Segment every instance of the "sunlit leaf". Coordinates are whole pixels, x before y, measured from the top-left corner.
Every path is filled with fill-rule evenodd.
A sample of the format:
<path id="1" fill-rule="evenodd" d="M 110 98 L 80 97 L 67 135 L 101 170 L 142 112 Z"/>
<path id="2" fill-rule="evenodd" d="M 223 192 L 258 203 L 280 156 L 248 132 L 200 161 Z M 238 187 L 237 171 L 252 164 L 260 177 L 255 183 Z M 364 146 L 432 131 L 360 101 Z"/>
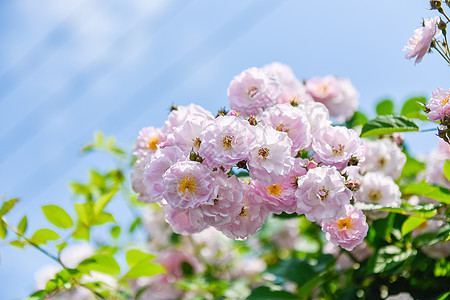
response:
<path id="1" fill-rule="evenodd" d="M 103 195 L 95 202 L 94 207 L 94 211 L 95 215 L 99 215 L 103 210 L 104 208 L 108 203 L 114 195 L 118 190 L 119 189 L 115 188 L 108 193 Z"/>
<path id="2" fill-rule="evenodd" d="M 118 238 L 118 235 L 119 237 L 121 231 L 121 227 L 116 225 L 117 226 L 113 226 L 110 231 L 112 237 L 114 238 Z"/>
<path id="3" fill-rule="evenodd" d="M 130 271 L 126 274 L 124 278 L 130 279 L 142 277 L 154 276 L 160 274 L 165 273 L 165 269 L 160 265 L 152 263 L 147 263 L 143 264 L 139 264 L 130 269 Z"/>
<path id="4" fill-rule="evenodd" d="M 20 235 L 23 235 L 27 228 L 27 218 L 25 215 L 21 220 L 18 225 L 17 230 Z"/>
<path id="5" fill-rule="evenodd" d="M 33 235 L 31 239 L 32 242 L 38 245 L 42 244 L 46 244 L 48 241 L 52 240 L 56 240 L 60 238 L 58 234 L 55 232 L 49 229 L 38 229 Z"/>
<path id="6" fill-rule="evenodd" d="M 73 221 L 69 214 L 63 209 L 60 207 L 56 205 L 47 205 L 42 207 L 42 210 L 44 214 L 48 221 L 52 223 L 54 225 L 61 228 L 69 228 L 73 226 Z"/>
<path id="7" fill-rule="evenodd" d="M 93 211 L 94 213 L 92 202 L 90 201 L 87 202 L 82 204 L 75 204 L 74 207 L 80 222 L 84 223 L 86 225 L 90 225 L 91 221 L 93 217 Z"/>
<path id="8" fill-rule="evenodd" d="M 107 274 L 116 275 L 120 273 L 120 267 L 112 255 L 99 254 L 101 255 L 95 255 L 81 262 L 78 269 L 86 271 L 96 271 Z"/>
<path id="9" fill-rule="evenodd" d="M 7 201 L 5 201 L 0 209 L 0 217 L 4 215 L 10 211 L 19 200 L 18 198 L 14 198 Z"/>
<path id="10" fill-rule="evenodd" d="M 345 126 L 348 128 L 353 128 L 359 126 L 363 126 L 368 120 L 368 119 L 362 112 L 358 111 L 356 111 L 350 120 L 348 120 L 345 122 Z"/>
<path id="11" fill-rule="evenodd" d="M 428 197 L 439 201 L 443 203 L 450 204 L 450 191 L 442 187 L 439 187 L 428 184 L 424 181 L 417 183 L 412 183 L 401 186 L 401 191 L 403 195 L 415 195 Z"/>
<path id="12" fill-rule="evenodd" d="M 11 245 L 15 247 L 22 248 L 24 247 L 24 243 L 23 241 L 15 240 L 16 241 L 11 241 L 10 244 Z"/>
<path id="13" fill-rule="evenodd" d="M 376 136 L 385 134 L 389 134 L 397 132 L 418 131 L 419 129 L 417 125 L 412 121 L 407 118 L 400 116 L 386 115 L 381 116 L 377 116 L 376 118 L 369 121 L 363 126 L 360 137 L 365 137 Z"/>
<path id="14" fill-rule="evenodd" d="M 402 171 L 401 177 L 412 177 L 416 175 L 420 172 L 426 169 L 426 164 L 422 162 L 407 154 L 406 155 L 407 159 Z"/>
<path id="15" fill-rule="evenodd" d="M 7 234 L 7 229 L 4 223 L 0 220 L 0 237 L 1 239 L 5 239 L 5 238 Z"/>
<path id="16" fill-rule="evenodd" d="M 427 219 L 416 216 L 411 216 L 403 222 L 401 229 L 401 233 L 403 237 L 404 236 L 426 221 Z"/>
<path id="17" fill-rule="evenodd" d="M 140 264 L 149 262 L 156 258 L 156 256 L 155 255 L 146 253 L 139 250 L 131 249 L 133 250 L 129 250 L 126 254 L 126 260 L 129 267 L 132 268 L 137 265 Z"/>
<path id="18" fill-rule="evenodd" d="M 446 160 L 444 164 L 444 174 L 446 178 L 446 179 L 450 181 L 450 160 Z"/>

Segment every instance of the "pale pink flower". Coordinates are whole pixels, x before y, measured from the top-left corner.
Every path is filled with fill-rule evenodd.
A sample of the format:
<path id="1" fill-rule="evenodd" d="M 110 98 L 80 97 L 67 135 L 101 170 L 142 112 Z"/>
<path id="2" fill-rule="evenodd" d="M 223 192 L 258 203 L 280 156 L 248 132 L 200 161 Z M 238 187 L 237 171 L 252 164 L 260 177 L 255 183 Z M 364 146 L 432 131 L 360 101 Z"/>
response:
<path id="1" fill-rule="evenodd" d="M 166 269 L 166 273 L 162 276 L 169 282 L 174 282 L 180 278 L 185 277 L 183 270 L 183 264 L 189 264 L 193 273 L 194 274 L 198 273 L 204 269 L 202 265 L 195 256 L 187 252 L 170 250 L 166 250 L 166 251 L 159 253 L 157 259 L 156 257 L 155 262 L 161 265 Z M 187 275 L 192 275 L 191 273 Z"/>
<path id="2" fill-rule="evenodd" d="M 360 187 L 354 194 L 355 200 L 368 203 L 378 204 L 384 207 L 399 207 L 401 204 L 401 194 L 398 186 L 391 177 L 379 172 L 371 172 L 365 174 L 362 179 Z M 378 211 L 374 210 L 372 211 L 367 211 L 367 215 L 372 219 L 377 219 L 386 217 L 389 213 L 386 211 Z"/>
<path id="3" fill-rule="evenodd" d="M 201 143 L 199 151 L 199 155 L 204 159 L 204 163 L 211 168 L 223 166 L 227 170 L 240 161 L 247 159 L 249 152 L 249 147 L 253 143 L 255 136 L 255 126 L 251 126 L 248 122 L 240 118 L 229 116 L 223 116 L 215 119 L 213 123 L 208 126 L 200 135 Z"/>
<path id="4" fill-rule="evenodd" d="M 403 167 L 406 162 L 406 156 L 400 149 L 395 142 L 391 140 L 386 138 L 372 141 L 365 141 L 365 160 L 360 163 L 360 166 L 363 172 L 382 172 L 383 174 L 391 176 L 393 179 L 397 179 L 401 174 Z"/>
<path id="5" fill-rule="evenodd" d="M 444 173 L 444 165 L 447 160 L 450 160 L 450 154 L 448 151 L 450 148 L 449 144 L 443 141 L 444 140 L 439 140 L 438 148 L 431 152 L 427 161 L 426 170 L 426 179 L 427 183 L 440 186 L 445 188 L 450 189 L 450 181 L 446 177 Z"/>
<path id="6" fill-rule="evenodd" d="M 270 64 L 263 67 L 263 71 L 270 77 L 275 79 L 280 85 L 281 90 L 281 94 L 278 98 L 277 103 L 290 103 L 292 102 L 299 103 L 303 101 L 312 101 L 312 99 L 306 92 L 306 90 L 302 82 L 299 81 L 290 67 L 284 64 L 277 62 L 275 62 Z"/>
<path id="7" fill-rule="evenodd" d="M 228 89 L 228 96 L 231 109 L 238 111 L 244 118 L 254 114 L 257 114 L 267 108 L 277 103 L 277 100 L 281 92 L 279 83 L 274 79 L 269 77 L 262 69 L 256 68 L 249 68 L 238 75 L 232 80 Z"/>
<path id="8" fill-rule="evenodd" d="M 277 214 L 281 214 L 283 212 L 292 213 L 296 211 L 297 205 L 297 201 L 294 193 L 296 189 L 296 182 L 287 176 L 286 178 L 278 182 L 271 184 L 267 184 L 262 182 L 258 180 L 252 180 L 251 184 L 254 186 L 254 190 L 256 195 L 258 195 L 261 199 L 265 208 L 269 211 Z"/>
<path id="9" fill-rule="evenodd" d="M 368 228 L 365 215 L 358 209 L 351 205 L 345 205 L 345 213 L 338 217 L 325 219 L 321 221 L 322 230 L 326 235 L 327 240 L 335 244 L 339 245 L 344 249 L 350 251 L 354 249 L 358 245 L 362 243 L 367 234 Z"/>
<path id="10" fill-rule="evenodd" d="M 161 130 L 151 126 L 142 129 L 139 133 L 133 153 L 137 158 L 142 158 L 146 156 L 155 152 L 158 148 L 158 144 L 164 140 L 164 136 Z"/>
<path id="11" fill-rule="evenodd" d="M 329 117 L 329 112 L 325 105 L 319 102 L 309 101 L 306 101 L 299 103 L 298 108 L 302 110 L 306 116 L 311 126 L 311 133 L 314 135 L 321 131 L 322 129 L 327 128 L 332 124 Z"/>
<path id="12" fill-rule="evenodd" d="M 359 95 L 349 79 L 345 79 L 334 76 L 327 76 L 320 78 L 312 78 L 306 81 L 306 91 L 312 96 L 315 101 L 323 103 L 329 111 L 330 116 L 335 117 L 340 122 L 350 119 L 353 115 L 357 108 L 358 104 Z"/>
<path id="13" fill-rule="evenodd" d="M 250 178 L 257 179 L 270 183 L 274 181 L 282 180 L 285 175 L 289 174 L 289 173 L 293 167 L 293 158 L 291 155 L 292 142 L 286 133 L 277 131 L 271 127 L 262 125 L 255 126 L 255 142 L 250 147 L 250 154 L 247 161 L 249 170 Z"/>
<path id="14" fill-rule="evenodd" d="M 230 222 L 235 217 L 241 213 L 242 207 L 241 203 L 244 196 L 244 190 L 242 185 L 248 183 L 241 183 L 239 179 L 235 176 L 228 177 L 224 176 L 215 176 L 216 193 L 213 200 L 213 204 L 208 204 L 200 206 L 204 221 L 211 226 L 217 227 Z"/>
<path id="15" fill-rule="evenodd" d="M 188 153 L 184 152 L 178 147 L 173 146 L 171 147 L 166 147 L 158 150 L 152 157 L 150 162 L 146 164 L 143 176 L 143 182 L 146 187 L 148 198 L 148 202 L 160 201 L 163 197 L 162 195 L 165 190 L 165 186 L 163 178 L 163 174 L 174 164 L 179 161 L 185 161 L 188 157 Z"/>
<path id="16" fill-rule="evenodd" d="M 297 213 L 304 214 L 309 221 L 319 221 L 324 218 L 332 218 L 342 213 L 344 206 L 350 203 L 350 199 L 352 195 L 351 191 L 345 187 L 345 180 L 337 170 L 335 167 L 324 166 L 309 170 L 306 175 L 299 178 L 297 183 L 298 187 L 295 193 L 297 200 Z"/>
<path id="17" fill-rule="evenodd" d="M 194 220 L 191 220 L 191 214 L 192 210 L 190 211 L 180 212 L 172 208 L 167 204 L 162 204 L 165 216 L 165 220 L 172 228 L 173 232 L 183 235 L 188 235 L 199 232 L 209 226 L 207 224 L 198 219 Z M 194 212 L 195 215 L 195 209 Z"/>
<path id="18" fill-rule="evenodd" d="M 171 207 L 181 212 L 193 209 L 205 204 L 213 204 L 213 199 L 215 192 L 213 188 L 213 177 L 211 171 L 205 166 L 197 162 L 191 161 L 182 161 L 174 164 L 164 173 L 163 177 L 165 188 L 163 195 L 164 198 Z"/>
<path id="19" fill-rule="evenodd" d="M 420 63 L 425 54 L 429 51 L 431 44 L 432 40 L 437 37 L 441 34 L 441 30 L 439 30 L 437 25 L 440 21 L 440 17 L 435 17 L 433 18 L 428 18 L 423 21 L 423 26 L 415 30 L 413 36 L 408 41 L 408 45 L 405 46 L 403 50 L 411 50 L 404 56 L 409 59 L 416 57 L 415 63 Z"/>
<path id="20" fill-rule="evenodd" d="M 260 119 L 262 124 L 270 126 L 278 131 L 287 133 L 293 144 L 291 153 L 294 157 L 299 150 L 309 147 L 312 140 L 311 131 L 311 126 L 304 111 L 297 107 L 292 107 L 292 105 L 285 103 L 287 104 L 278 104 L 265 110 L 262 114 L 260 114 L 258 119 Z"/>
<path id="21" fill-rule="evenodd" d="M 429 109 L 429 112 L 427 113 L 428 117 L 431 121 L 438 121 L 442 120 L 444 116 L 450 114 L 450 105 L 449 101 L 450 97 L 450 89 L 446 91 L 438 87 L 432 94 L 432 96 L 428 103 L 426 107 Z"/>
<path id="22" fill-rule="evenodd" d="M 173 130 L 173 143 L 177 146 L 184 151 L 192 151 L 197 152 L 201 144 L 200 134 L 209 124 L 213 123 L 214 119 L 212 115 L 206 114 L 195 114 L 192 116 L 188 117 L 184 123 Z"/>
<path id="23" fill-rule="evenodd" d="M 354 130 L 339 126 L 331 126 L 324 129 L 317 135 L 313 137 L 312 147 L 315 152 L 314 157 L 315 161 L 334 166 L 339 170 L 341 170 L 346 167 L 351 158 L 356 158 L 361 162 L 364 158 L 363 152 L 364 152 L 362 141 Z"/>
<path id="24" fill-rule="evenodd" d="M 218 228 L 223 234 L 230 238 L 244 240 L 250 237 L 262 228 L 269 214 L 269 212 L 262 206 L 261 199 L 255 195 L 252 187 L 246 184 L 244 187 L 246 191 L 241 206 L 241 212 L 228 223 L 223 225 Z"/>
<path id="25" fill-rule="evenodd" d="M 152 159 L 153 155 L 149 155 L 137 160 L 133 165 L 132 170 L 130 175 L 132 188 L 138 195 L 137 200 L 144 203 L 152 203 L 156 201 L 152 197 L 148 195 L 147 191 L 147 187 L 144 183 L 144 177 L 145 169 Z"/>

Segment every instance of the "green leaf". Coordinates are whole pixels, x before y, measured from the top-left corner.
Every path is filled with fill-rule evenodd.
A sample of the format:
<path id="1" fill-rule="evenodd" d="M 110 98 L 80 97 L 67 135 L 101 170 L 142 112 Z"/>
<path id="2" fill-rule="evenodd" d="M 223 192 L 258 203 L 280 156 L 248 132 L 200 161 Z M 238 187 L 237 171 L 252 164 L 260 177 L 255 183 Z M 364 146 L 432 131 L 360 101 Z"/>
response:
<path id="1" fill-rule="evenodd" d="M 79 223 L 77 227 L 77 228 L 72 235 L 73 238 L 76 239 L 82 239 L 88 241 L 89 241 L 90 235 L 89 227 L 81 223 Z"/>
<path id="2" fill-rule="evenodd" d="M 119 237 L 121 231 L 121 227 L 116 225 L 117 226 L 113 226 L 110 231 L 111 236 L 114 238 L 118 238 L 118 235 Z"/>
<path id="3" fill-rule="evenodd" d="M 102 147 L 103 143 L 103 136 L 102 132 L 98 131 L 97 130 L 94 134 L 94 145 L 97 147 Z"/>
<path id="4" fill-rule="evenodd" d="M 380 238 L 388 242 L 389 243 L 392 241 L 391 236 L 395 218 L 395 214 L 389 214 L 386 218 L 375 220 L 373 223 L 373 227 L 376 231 L 376 235 Z"/>
<path id="5" fill-rule="evenodd" d="M 448 292 L 447 292 L 443 294 L 438 298 L 435 300 L 448 300 L 448 298 L 450 295 L 450 291 Z"/>
<path id="6" fill-rule="evenodd" d="M 22 248 L 24 247 L 24 243 L 23 241 L 15 240 L 16 241 L 11 241 L 10 244 L 11 245 L 15 247 Z"/>
<path id="7" fill-rule="evenodd" d="M 104 212 L 101 212 L 100 215 L 96 216 L 96 217 L 92 225 L 101 225 L 106 223 L 111 222 L 115 223 L 115 220 L 112 214 Z"/>
<path id="8" fill-rule="evenodd" d="M 393 114 L 394 107 L 394 103 L 390 100 L 386 99 L 388 100 L 384 100 L 378 103 L 376 107 L 376 113 L 379 115 L 388 115 Z"/>
<path id="9" fill-rule="evenodd" d="M 55 232 L 49 229 L 38 229 L 33 235 L 31 239 L 32 242 L 38 245 L 42 244 L 46 244 L 49 240 L 56 240 L 60 238 L 60 236 Z"/>
<path id="10" fill-rule="evenodd" d="M 4 223 L 2 223 L 4 222 L 0 220 L 0 237 L 1 239 L 5 239 L 5 238 L 7 234 L 7 229 Z"/>
<path id="11" fill-rule="evenodd" d="M 92 201 L 88 201 L 88 202 L 81 204 L 75 204 L 74 207 L 80 222 L 86 225 L 87 226 L 89 226 L 92 220 L 94 212 L 93 207 Z"/>
<path id="12" fill-rule="evenodd" d="M 5 201 L 0 209 L 0 217 L 4 215 L 10 211 L 19 200 L 18 198 L 14 198 L 7 201 Z"/>
<path id="13" fill-rule="evenodd" d="M 144 264 L 139 264 L 130 269 L 124 277 L 124 278 L 131 279 L 136 279 L 134 278 L 153 276 L 164 273 L 167 271 L 160 265 L 152 263 L 146 263 Z"/>
<path id="14" fill-rule="evenodd" d="M 404 236 L 426 221 L 427 219 L 416 216 L 411 216 L 403 222 L 401 229 L 401 233 L 402 237 Z"/>
<path id="15" fill-rule="evenodd" d="M 120 273 L 120 267 L 112 255 L 98 254 L 100 255 L 95 255 L 89 258 L 82 261 L 78 267 L 78 269 L 85 271 L 96 271 L 107 274 L 116 275 Z"/>
<path id="16" fill-rule="evenodd" d="M 345 126 L 348 128 L 353 128 L 359 126 L 363 126 L 368 120 L 366 116 L 361 112 L 360 111 L 356 111 L 350 120 L 349 120 L 345 122 Z"/>
<path id="17" fill-rule="evenodd" d="M 407 184 L 401 187 L 401 191 L 403 195 L 415 195 L 428 197 L 439 201 L 443 203 L 450 204 L 450 191 L 442 187 L 439 187 L 428 184 L 424 181 L 417 183 L 413 183 Z"/>
<path id="18" fill-rule="evenodd" d="M 423 106 L 426 102 L 428 100 L 424 97 L 414 97 L 416 98 L 411 98 L 406 101 L 403 106 L 401 110 L 401 115 L 402 115 L 408 118 L 413 118 L 423 120 L 428 120 L 427 116 L 423 113 L 422 104 Z"/>
<path id="19" fill-rule="evenodd" d="M 291 258 L 293 259 L 285 260 L 269 271 L 277 276 L 282 277 L 289 280 L 299 284 L 299 286 L 308 281 L 316 275 L 313 267 L 306 261 L 295 258 Z"/>
<path id="20" fill-rule="evenodd" d="M 247 300 L 267 300 L 265 299 L 277 300 L 296 299 L 298 298 L 294 295 L 288 292 L 280 290 L 278 291 L 271 290 L 269 287 L 265 286 L 261 286 L 252 290 L 252 291 Z"/>
<path id="21" fill-rule="evenodd" d="M 139 225 L 143 222 L 142 221 L 140 217 L 137 217 L 130 226 L 129 231 L 130 233 L 134 232 L 138 225 Z"/>
<path id="22" fill-rule="evenodd" d="M 446 178 L 446 179 L 450 181 L 450 160 L 446 160 L 444 164 L 444 174 Z"/>
<path id="23" fill-rule="evenodd" d="M 412 121 L 407 118 L 400 116 L 386 115 L 381 116 L 377 116 L 376 118 L 369 121 L 363 126 L 360 137 L 366 137 L 382 135 L 386 134 L 390 134 L 396 132 L 419 131 L 418 126 Z"/>
<path id="24" fill-rule="evenodd" d="M 94 205 L 94 211 L 95 215 L 99 215 L 103 210 L 104 208 L 108 203 L 114 195 L 118 190 L 118 188 L 114 188 L 108 193 L 103 195 L 98 199 Z"/>
<path id="25" fill-rule="evenodd" d="M 407 154 L 406 155 L 407 159 L 402 171 L 401 177 L 412 177 L 422 171 L 426 169 L 426 164 L 422 162 Z"/>
<path id="26" fill-rule="evenodd" d="M 17 229 L 19 234 L 22 235 L 23 235 L 27 228 L 27 218 L 28 217 L 24 216 L 19 223 Z"/>
<path id="27" fill-rule="evenodd" d="M 60 207 L 56 205 L 47 205 L 42 207 L 42 210 L 44 214 L 48 221 L 52 223 L 54 225 L 61 228 L 69 228 L 73 226 L 73 221 L 69 214 L 63 209 Z"/>
<path id="28" fill-rule="evenodd" d="M 68 245 L 67 242 L 63 242 L 63 243 L 56 245 L 56 249 L 60 252 Z"/>
<path id="29" fill-rule="evenodd" d="M 129 267 L 132 268 L 135 266 L 140 264 L 149 262 L 155 259 L 156 257 L 155 255 L 146 253 L 139 250 L 133 249 L 129 250 L 126 254 L 126 260 Z"/>

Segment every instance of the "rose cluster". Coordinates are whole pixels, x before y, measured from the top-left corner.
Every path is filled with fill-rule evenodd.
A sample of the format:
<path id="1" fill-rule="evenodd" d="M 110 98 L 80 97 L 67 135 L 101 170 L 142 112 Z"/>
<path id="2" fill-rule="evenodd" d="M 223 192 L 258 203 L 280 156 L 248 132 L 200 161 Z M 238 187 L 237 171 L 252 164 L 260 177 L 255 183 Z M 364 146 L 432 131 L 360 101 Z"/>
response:
<path id="1" fill-rule="evenodd" d="M 148 203 L 158 202 L 164 208 L 165 218 L 175 232 L 181 234 L 192 234 L 212 226 L 230 238 L 245 239 L 256 233 L 264 224 L 269 214 L 293 213 L 304 214 L 307 219 L 320 225 L 328 240 L 348 250 L 352 249 L 363 241 L 368 229 L 365 214 L 350 204 L 359 184 L 359 178 L 353 179 L 347 175 L 351 169 L 358 169 L 365 159 L 366 146 L 355 131 L 342 126 L 333 126 L 330 115 L 338 121 L 349 119 L 357 107 L 358 93 L 348 80 L 330 76 L 307 80 L 303 83 L 296 79 L 291 69 L 279 62 L 260 68 L 252 68 L 245 70 L 233 79 L 228 89 L 231 112 L 221 111 L 216 117 L 201 107 L 193 104 L 173 109 L 162 128 L 147 127 L 141 130 L 137 139 L 134 154 L 138 159 L 134 164 L 131 176 L 133 189 L 139 194 L 138 200 Z M 381 166 L 388 169 L 396 166 L 386 160 Z M 385 179 L 381 178 L 379 190 L 384 192 Z M 368 196 L 383 199 L 384 195 Z"/>

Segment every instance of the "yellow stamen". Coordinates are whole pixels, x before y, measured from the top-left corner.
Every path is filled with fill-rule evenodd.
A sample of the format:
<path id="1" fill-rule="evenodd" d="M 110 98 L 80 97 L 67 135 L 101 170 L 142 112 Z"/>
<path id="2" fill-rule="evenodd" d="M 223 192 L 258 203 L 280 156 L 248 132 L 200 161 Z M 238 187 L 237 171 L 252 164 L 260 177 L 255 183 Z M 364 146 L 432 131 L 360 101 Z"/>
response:
<path id="1" fill-rule="evenodd" d="M 222 145 L 225 149 L 229 149 L 232 148 L 232 142 L 234 138 L 234 136 L 225 135 L 222 140 Z"/>
<path id="2" fill-rule="evenodd" d="M 157 137 L 154 137 L 153 139 L 148 142 L 148 148 L 152 150 L 156 150 L 157 149 L 157 145 L 159 141 Z"/>
<path id="3" fill-rule="evenodd" d="M 338 144 L 338 147 L 337 148 L 333 146 L 332 149 L 332 153 L 335 155 L 342 155 L 344 150 L 344 146 L 342 144 Z"/>
<path id="4" fill-rule="evenodd" d="M 441 105 L 444 106 L 449 102 L 450 98 L 450 93 L 448 94 L 447 94 L 445 98 L 444 99 L 443 101 L 442 99 Z"/>
<path id="5" fill-rule="evenodd" d="M 317 194 L 321 201 L 323 202 L 327 198 L 329 194 L 329 190 L 324 188 L 322 188 Z"/>
<path id="6" fill-rule="evenodd" d="M 178 192 L 184 194 L 182 195 L 186 195 L 186 191 L 188 191 L 191 195 L 195 192 L 197 187 L 197 183 L 195 179 L 196 178 L 190 175 L 189 176 L 185 176 L 181 178 L 178 182 Z"/>
<path id="7" fill-rule="evenodd" d="M 244 217 L 246 216 L 246 208 L 244 207 L 242 207 L 241 214 L 240 212 L 239 216 Z"/>
<path id="8" fill-rule="evenodd" d="M 258 151 L 258 155 L 262 156 L 264 160 L 265 159 L 266 159 L 269 154 L 269 152 L 270 152 L 268 148 L 260 148 Z"/>
<path id="9" fill-rule="evenodd" d="M 258 88 L 256 87 L 251 87 L 248 91 L 248 95 L 252 100 L 258 93 Z"/>
<path id="10" fill-rule="evenodd" d="M 280 196 L 283 190 L 280 184 L 278 183 L 267 187 L 268 190 L 270 195 L 276 196 Z"/>
<path id="11" fill-rule="evenodd" d="M 349 217 L 342 219 L 341 219 L 336 223 L 340 230 L 341 229 L 347 229 L 345 230 L 351 229 L 352 225 L 352 223 L 353 219 L 349 216 Z"/>
<path id="12" fill-rule="evenodd" d="M 368 195 L 369 199 L 373 202 L 378 202 L 382 197 L 382 195 L 380 191 L 378 190 L 371 190 Z"/>

